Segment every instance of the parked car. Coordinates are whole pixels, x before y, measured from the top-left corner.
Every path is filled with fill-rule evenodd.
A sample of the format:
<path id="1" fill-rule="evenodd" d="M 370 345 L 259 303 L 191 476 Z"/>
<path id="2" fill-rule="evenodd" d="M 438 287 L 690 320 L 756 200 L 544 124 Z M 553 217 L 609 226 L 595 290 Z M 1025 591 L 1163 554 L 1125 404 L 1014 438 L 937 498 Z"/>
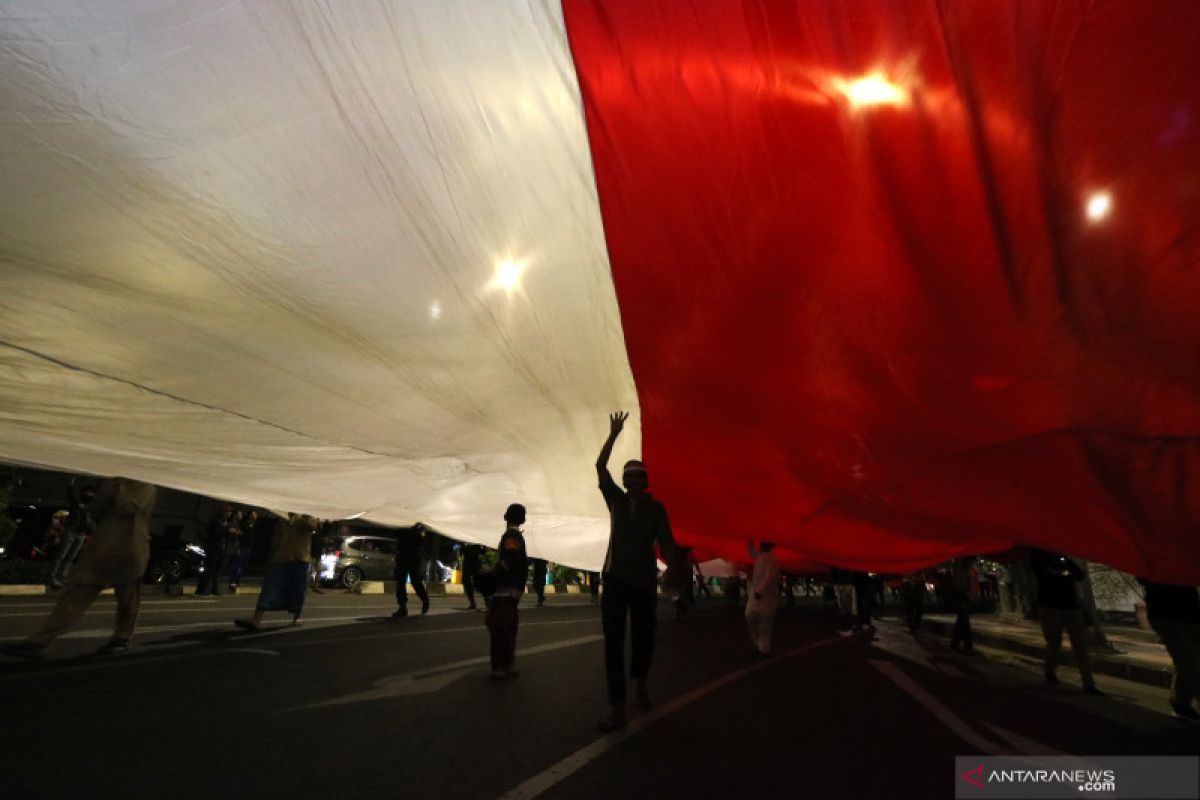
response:
<path id="1" fill-rule="evenodd" d="M 350 588 L 363 580 L 385 580 L 393 577 L 397 545 L 396 539 L 378 536 L 351 535 L 347 536 L 336 536 L 326 540 L 321 558 L 321 582 Z"/>
<path id="2" fill-rule="evenodd" d="M 150 556 L 144 578 L 145 582 L 155 584 L 181 582 L 197 575 L 203 571 L 205 554 L 203 548 L 198 545 L 176 539 L 170 539 L 164 536 L 150 536 Z"/>

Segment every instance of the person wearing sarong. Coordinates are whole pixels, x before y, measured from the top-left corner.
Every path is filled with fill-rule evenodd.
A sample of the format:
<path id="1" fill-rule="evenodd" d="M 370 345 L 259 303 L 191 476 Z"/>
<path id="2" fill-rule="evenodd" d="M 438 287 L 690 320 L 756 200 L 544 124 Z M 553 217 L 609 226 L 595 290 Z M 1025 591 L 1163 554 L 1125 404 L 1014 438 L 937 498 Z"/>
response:
<path id="1" fill-rule="evenodd" d="M 778 582 L 780 570 L 773 543 L 763 541 L 756 552 L 752 541 L 749 546 L 751 556 L 755 558 L 745 611 L 751 642 L 760 654 L 765 656 L 770 654 L 774 624 L 779 602 Z"/>
<path id="2" fill-rule="evenodd" d="M 266 611 L 284 610 L 292 615 L 292 624 L 300 624 L 306 593 L 311 541 L 320 524 L 313 516 L 289 513 L 286 519 L 281 519 L 277 526 L 261 592 L 252 617 L 233 620 L 234 624 L 243 629 L 258 630 Z"/>

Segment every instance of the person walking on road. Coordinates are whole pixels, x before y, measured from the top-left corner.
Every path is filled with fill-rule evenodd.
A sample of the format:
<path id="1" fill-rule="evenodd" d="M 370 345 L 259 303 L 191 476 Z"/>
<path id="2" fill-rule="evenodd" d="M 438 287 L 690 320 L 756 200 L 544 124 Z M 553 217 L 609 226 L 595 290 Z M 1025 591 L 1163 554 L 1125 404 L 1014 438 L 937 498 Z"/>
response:
<path id="1" fill-rule="evenodd" d="M 853 575 L 850 571 L 832 567 L 830 571 L 830 578 L 835 596 L 837 609 L 844 625 L 854 616 L 854 596 Z"/>
<path id="2" fill-rule="evenodd" d="M 462 561 L 462 581 L 468 602 L 467 610 L 479 610 L 475 598 L 475 580 L 481 569 L 484 546 L 476 544 L 464 544 L 461 549 Z"/>
<path id="3" fill-rule="evenodd" d="M 398 608 L 392 615 L 392 619 L 402 619 L 408 616 L 407 606 L 408 602 L 407 584 L 410 580 L 414 591 L 421 602 L 421 615 L 427 614 L 429 607 L 429 599 L 423 580 L 422 560 L 425 532 L 422 526 L 418 525 L 411 529 L 400 533 L 398 537 L 398 547 L 394 565 L 395 592 Z"/>
<path id="4" fill-rule="evenodd" d="M 140 606 L 140 588 L 149 558 L 150 519 L 156 497 L 155 485 L 119 477 L 106 480 L 101 484 L 90 509 L 96 524 L 95 534 L 83 549 L 65 584 L 66 588 L 40 631 L 24 642 L 3 645 L 2 651 L 5 655 L 39 660 L 49 644 L 72 627 L 86 612 L 103 589 L 113 587 L 116 595 L 117 609 L 114 632 L 109 642 L 97 650 L 98 655 L 109 655 L 128 651 L 135 627 Z"/>
<path id="5" fill-rule="evenodd" d="M 286 520 L 281 520 L 277 526 L 260 595 L 252 617 L 233 620 L 235 625 L 246 630 L 259 630 L 266 611 L 285 610 L 292 615 L 292 625 L 300 624 L 304 605 L 308 578 L 311 541 L 319 526 L 319 521 L 313 516 L 289 513 Z"/>
<path id="6" fill-rule="evenodd" d="M 697 599 L 701 596 L 711 599 L 712 595 L 707 585 L 707 580 L 703 573 L 701 566 L 695 555 L 694 550 L 689 553 L 689 559 L 696 587 L 692 598 Z"/>
<path id="7" fill-rule="evenodd" d="M 610 431 L 596 462 L 600 490 L 610 513 L 610 538 L 603 570 L 601 609 L 605 648 L 605 661 L 610 713 L 600 724 L 601 730 L 610 731 L 626 725 L 625 637 L 628 618 L 631 643 L 630 675 L 636 682 L 636 706 L 647 710 L 652 704 L 646 687 L 652 657 L 656 623 L 657 583 L 656 543 L 662 559 L 669 564 L 674 557 L 675 546 L 665 506 L 648 492 L 648 472 L 641 461 L 631 459 L 623 467 L 623 481 L 626 491 L 619 489 L 606 467 L 614 445 L 628 418 L 628 413 L 618 412 L 610 415 Z"/>
<path id="8" fill-rule="evenodd" d="M 1172 661 L 1174 669 L 1169 699 L 1175 717 L 1193 722 L 1200 722 L 1200 714 L 1196 707 L 1196 700 L 1200 698 L 1200 594 L 1194 586 L 1167 585 L 1142 579 L 1149 621 L 1152 628 L 1160 637 Z"/>
<path id="9" fill-rule="evenodd" d="M 773 630 L 779 602 L 778 582 L 780 571 L 778 560 L 774 553 L 774 543 L 763 541 L 756 552 L 752 540 L 749 544 L 750 555 L 754 560 L 745 614 L 752 644 L 760 654 L 765 656 L 770 654 Z"/>
<path id="10" fill-rule="evenodd" d="M 871 613 L 873 609 L 874 589 L 869 573 L 861 571 L 855 571 L 851 573 L 854 592 L 856 616 L 853 630 L 874 630 Z"/>
<path id="11" fill-rule="evenodd" d="M 220 574 L 226 570 L 229 550 L 235 546 L 240 534 L 237 517 L 232 506 L 225 505 L 219 516 L 210 523 L 204 542 L 205 557 L 204 568 L 199 577 L 195 594 L 199 596 L 209 594 L 215 596 L 220 595 Z"/>
<path id="12" fill-rule="evenodd" d="M 1083 571 L 1074 561 L 1064 555 L 1035 548 L 1031 553 L 1030 562 L 1036 582 L 1040 621 L 1046 645 L 1044 672 L 1046 682 L 1055 686 L 1058 682 L 1056 672 L 1064 628 L 1068 634 L 1080 674 L 1084 692 L 1093 695 L 1103 694 L 1096 686 L 1091 668 L 1085 627 L 1075 584 L 1085 578 Z"/>
<path id="13" fill-rule="evenodd" d="M 490 633 L 490 653 L 491 677 L 497 679 L 517 677 L 513 667 L 515 660 L 515 644 L 519 622 L 518 605 L 524 591 L 528 569 L 528 560 L 525 541 L 520 529 L 526 518 L 526 508 L 520 504 L 511 504 L 505 511 L 504 517 L 507 527 L 499 542 L 497 563 L 494 571 L 495 588 L 489 600 L 485 623 Z"/>
<path id="14" fill-rule="evenodd" d="M 244 514 L 238 522 L 239 532 L 236 552 L 230 557 L 229 578 L 229 588 L 231 593 L 236 593 L 240 585 L 246 566 L 251 555 L 255 540 L 255 531 L 258 521 L 258 510 L 252 509 Z"/>
<path id="15" fill-rule="evenodd" d="M 903 576 L 902 597 L 906 622 L 910 633 L 915 635 L 920 630 L 924 607 L 924 600 L 926 592 L 926 582 L 924 574 L 920 571 L 912 571 Z"/>
<path id="16" fill-rule="evenodd" d="M 675 549 L 675 556 L 666 573 L 663 577 L 663 588 L 676 594 L 674 602 L 676 620 L 683 619 L 696 604 L 692 548 L 677 545 Z"/>
<path id="17" fill-rule="evenodd" d="M 58 552 L 51 570 L 51 585 L 56 588 L 61 587 L 85 542 L 87 537 L 92 534 L 95 526 L 89 507 L 95 496 L 95 489 L 91 486 L 86 487 L 81 491 L 77 491 L 74 477 L 68 485 L 69 507 Z"/>
<path id="18" fill-rule="evenodd" d="M 542 607 L 545 603 L 545 595 L 546 579 L 548 571 L 548 562 L 544 559 L 536 558 L 531 560 L 532 568 L 532 584 L 537 597 L 537 606 Z"/>
<path id="19" fill-rule="evenodd" d="M 952 650 L 969 654 L 973 652 L 973 638 L 970 624 L 971 596 L 975 570 L 973 558 L 957 558 L 952 561 L 951 572 L 951 581 L 952 603 L 957 616 L 950 644 Z"/>

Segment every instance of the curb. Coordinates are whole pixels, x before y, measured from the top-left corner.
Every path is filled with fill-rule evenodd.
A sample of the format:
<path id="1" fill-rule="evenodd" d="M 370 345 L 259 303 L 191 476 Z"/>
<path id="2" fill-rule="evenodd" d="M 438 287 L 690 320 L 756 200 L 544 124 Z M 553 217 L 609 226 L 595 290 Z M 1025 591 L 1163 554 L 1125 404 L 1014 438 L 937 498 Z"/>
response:
<path id="1" fill-rule="evenodd" d="M 57 596 L 58 592 L 50 589 L 46 584 L 0 584 L 0 596 Z M 194 596 L 195 585 L 177 584 L 181 591 L 173 591 L 165 584 L 142 584 L 141 595 Z M 226 591 L 222 592 L 222 596 L 233 594 L 255 595 L 261 593 L 261 587 L 256 585 L 244 585 L 235 593 Z M 111 596 L 116 593 L 111 587 L 101 591 L 100 596 Z"/>
<path id="2" fill-rule="evenodd" d="M 1173 673 L 1172 669 L 1166 669 L 1109 658 L 1105 652 L 1090 650 L 1093 672 L 1162 688 L 1170 688 Z M 972 628 L 972 635 L 975 642 L 1040 660 L 1044 657 L 1045 647 L 1019 641 L 977 628 Z M 922 630 L 950 638 L 953 632 L 954 624 L 938 620 L 922 619 Z M 1074 653 L 1067 647 L 1060 651 L 1059 661 L 1061 665 L 1076 667 Z"/>
<path id="3" fill-rule="evenodd" d="M 41 584 L 5 584 L 0 586 L 0 596 L 26 596 L 43 595 L 47 594 L 47 589 L 45 585 Z"/>

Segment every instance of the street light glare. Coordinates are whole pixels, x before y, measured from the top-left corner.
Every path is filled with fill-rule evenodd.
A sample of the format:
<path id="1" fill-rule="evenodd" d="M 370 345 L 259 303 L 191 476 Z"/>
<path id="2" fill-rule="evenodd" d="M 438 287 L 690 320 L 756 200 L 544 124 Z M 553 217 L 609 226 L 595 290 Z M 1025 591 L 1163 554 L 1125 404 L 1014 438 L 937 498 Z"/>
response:
<path id="1" fill-rule="evenodd" d="M 527 264 L 517 262 L 511 259 L 507 259 L 497 264 L 496 273 L 492 283 L 493 288 L 502 289 L 510 293 L 519 287 L 522 274 Z"/>
<path id="2" fill-rule="evenodd" d="M 907 102 L 908 94 L 903 88 L 887 80 L 878 73 L 876 73 L 848 82 L 838 81 L 838 87 L 846 95 L 852 107 L 859 107 L 881 105 L 901 105 Z"/>
<path id="3" fill-rule="evenodd" d="M 1107 192 L 1096 192 L 1091 195 L 1088 200 L 1086 206 L 1086 214 L 1088 219 L 1092 222 L 1099 222 L 1107 218 L 1111 211 L 1112 201 L 1111 195 Z"/>

